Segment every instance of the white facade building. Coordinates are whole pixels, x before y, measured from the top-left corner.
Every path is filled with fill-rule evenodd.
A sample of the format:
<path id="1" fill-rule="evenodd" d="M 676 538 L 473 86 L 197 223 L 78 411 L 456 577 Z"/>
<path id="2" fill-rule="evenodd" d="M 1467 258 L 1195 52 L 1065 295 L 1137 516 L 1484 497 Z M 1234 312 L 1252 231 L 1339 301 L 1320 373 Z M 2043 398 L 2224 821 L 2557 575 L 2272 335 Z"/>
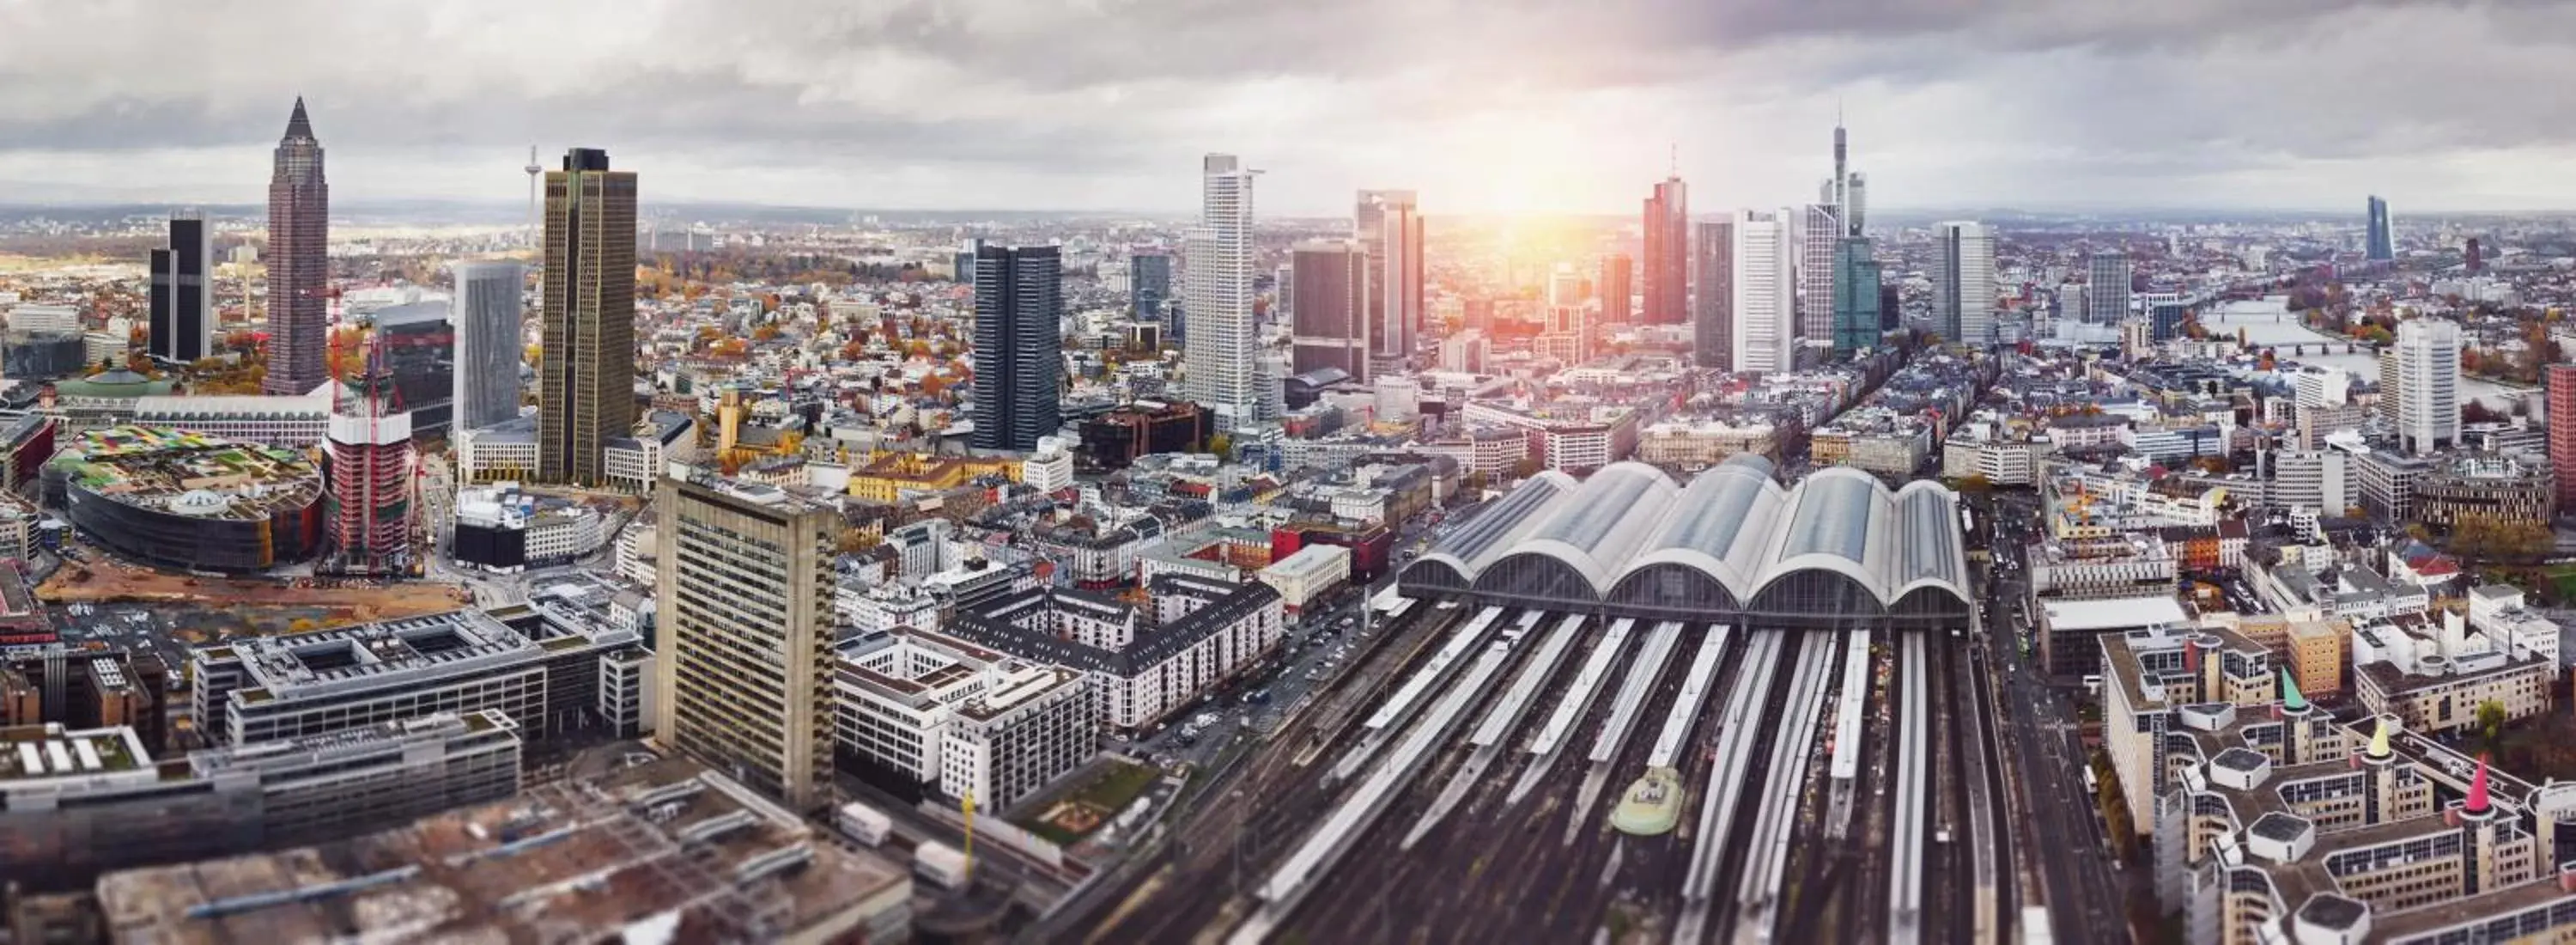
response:
<path id="1" fill-rule="evenodd" d="M 1349 578 L 1351 557 L 1349 549 L 1341 546 L 1316 543 L 1303 546 L 1296 552 L 1260 570 L 1256 578 L 1279 592 L 1285 610 L 1291 613 L 1302 612 L 1315 597 L 1347 582 Z"/>
<path id="2" fill-rule="evenodd" d="M 1253 172 L 1232 155 L 1210 154 L 1203 158 L 1203 197 L 1201 222 L 1185 236 L 1184 297 L 1187 331 L 1183 348 L 1189 398 L 1214 409 L 1220 428 L 1231 430 L 1253 425 L 1259 404 L 1254 316 L 1252 223 L 1254 211 Z"/>
<path id="3" fill-rule="evenodd" d="M 1794 369 L 1795 257 L 1794 215 L 1786 208 L 1772 212 L 1738 211 L 1733 226 L 1732 310 L 1734 314 L 1732 365 L 1737 372 L 1784 372 Z"/>
<path id="4" fill-rule="evenodd" d="M 1835 279 L 1833 256 L 1836 243 L 1847 234 L 1838 209 L 1834 205 L 1812 204 L 1804 208 L 1798 239 L 1797 278 L 1798 288 L 1797 315 L 1797 335 L 1804 338 L 1829 340 L 1832 336 L 1832 298 Z"/>
<path id="5" fill-rule="evenodd" d="M 2459 443 L 2460 406 L 2459 391 L 2461 337 L 2459 324 L 2446 319 L 2428 317 L 2401 321 L 2396 332 L 2394 365 L 2400 376 L 2392 386 L 2398 393 L 2396 420 L 2402 448 L 2412 454 L 2425 455 L 2453 447 Z"/>
<path id="6" fill-rule="evenodd" d="M 957 707 L 944 735 L 940 759 L 940 792 L 952 798 L 971 799 L 978 807 L 1001 811 L 1035 794 L 1054 781 L 1083 767 L 1097 752 L 1099 735 L 1097 707 L 1089 692 L 1085 675 L 1075 670 L 1050 666 L 1022 666 L 996 673 L 982 693 Z"/>

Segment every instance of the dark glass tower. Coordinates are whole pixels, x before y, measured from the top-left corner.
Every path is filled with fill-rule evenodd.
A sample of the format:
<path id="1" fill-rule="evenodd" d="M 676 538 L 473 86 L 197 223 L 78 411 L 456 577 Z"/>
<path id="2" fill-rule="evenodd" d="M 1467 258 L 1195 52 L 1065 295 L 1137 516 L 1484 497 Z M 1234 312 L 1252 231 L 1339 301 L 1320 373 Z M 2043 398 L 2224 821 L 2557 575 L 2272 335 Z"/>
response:
<path id="1" fill-rule="evenodd" d="M 2367 204 L 2366 260 L 2381 261 L 2394 260 L 2393 237 L 2386 200 L 2375 196 L 2369 196 Z"/>
<path id="2" fill-rule="evenodd" d="M 1165 303 L 1171 294 L 1173 256 L 1161 250 L 1139 250 L 1132 255 L 1130 271 L 1131 317 L 1140 321 L 1158 321 L 1162 319 Z"/>
<path id="3" fill-rule="evenodd" d="M 210 355 L 213 321 L 210 277 L 210 238 L 206 222 L 201 218 L 178 216 L 169 221 L 169 247 L 151 251 L 147 351 L 154 358 L 183 362 L 194 361 Z"/>
<path id="4" fill-rule="evenodd" d="M 325 381 L 329 324 L 328 301 L 328 192 L 324 167 L 324 152 L 314 135 L 301 97 L 296 100 L 286 131 L 275 150 L 268 203 L 267 294 L 268 364 L 262 391 L 271 394 L 305 394 Z"/>
<path id="5" fill-rule="evenodd" d="M 1872 243 L 1867 238 L 1845 237 L 1835 243 L 1832 297 L 1833 349 L 1837 357 L 1848 357 L 1863 349 L 1877 346 L 1880 340 L 1881 266 L 1875 258 Z"/>
<path id="6" fill-rule="evenodd" d="M 969 446 L 982 450 L 1025 451 L 1034 450 L 1040 437 L 1054 434 L 1060 426 L 1062 286 L 1060 250 L 1053 246 L 1010 247 L 987 245 L 979 249 L 975 265 L 974 395 L 976 420 Z"/>
<path id="7" fill-rule="evenodd" d="M 1733 318 L 1733 224 L 1730 220 L 1698 223 L 1698 247 L 1694 258 L 1698 290 L 1693 310 L 1694 363 L 1705 369 L 1732 370 Z"/>
<path id="8" fill-rule="evenodd" d="M 567 152 L 560 171 L 547 171 L 540 340 L 538 478 L 544 482 L 594 487 L 606 484 L 605 447 L 608 441 L 632 435 L 637 413 L 634 392 L 634 310 L 638 177 L 632 172 L 611 171 L 604 150 L 577 148 Z"/>

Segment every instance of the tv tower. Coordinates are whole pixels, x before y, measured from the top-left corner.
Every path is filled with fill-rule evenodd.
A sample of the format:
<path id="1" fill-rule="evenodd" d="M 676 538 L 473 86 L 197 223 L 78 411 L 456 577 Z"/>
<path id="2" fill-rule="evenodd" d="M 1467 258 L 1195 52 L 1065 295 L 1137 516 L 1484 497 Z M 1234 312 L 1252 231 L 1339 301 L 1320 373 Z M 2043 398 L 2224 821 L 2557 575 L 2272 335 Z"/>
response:
<path id="1" fill-rule="evenodd" d="M 537 147 L 531 144 L 529 161 L 524 170 L 529 178 L 528 236 L 531 248 L 538 248 L 538 204 L 539 180 L 544 169 L 537 159 Z"/>

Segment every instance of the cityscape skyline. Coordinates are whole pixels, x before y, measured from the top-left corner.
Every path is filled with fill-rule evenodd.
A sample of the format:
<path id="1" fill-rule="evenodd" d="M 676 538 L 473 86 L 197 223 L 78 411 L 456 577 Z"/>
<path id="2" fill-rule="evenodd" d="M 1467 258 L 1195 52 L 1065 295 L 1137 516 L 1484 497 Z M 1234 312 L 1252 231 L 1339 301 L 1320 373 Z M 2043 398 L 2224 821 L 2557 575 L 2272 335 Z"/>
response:
<path id="1" fill-rule="evenodd" d="M 1613 212 L 1677 150 L 1705 206 L 1773 206 L 1797 200 L 1817 174 L 1798 142 L 1821 141 L 1839 100 L 1877 167 L 1883 207 L 2186 206 L 2335 209 L 2359 192 L 2384 192 L 2403 207 L 2459 211 L 2576 204 L 2576 191 L 2543 171 L 2568 150 L 2548 120 L 2508 119 L 2470 90 L 2522 82 L 2568 13 L 2485 4 L 2295 5 L 2240 24 L 2199 6 L 2154 17 L 2106 6 L 2047 17 L 2010 7 L 1972 12 L 1896 9 L 1864 21 L 1807 9 L 1660 13 L 1660 0 L 1633 0 L 1571 19 L 1534 4 L 1462 26 L 1442 2 L 1399 3 L 1377 15 L 1458 35 L 1462 41 L 1378 56 L 1413 30 L 1381 29 L 1306 63 L 1246 44 L 1334 34 L 1360 12 L 1340 3 L 1298 13 L 1220 9 L 1184 27 L 1141 11 L 930 12 L 908 5 L 826 14 L 817 29 L 792 16 L 733 16 L 693 3 L 647 11 L 576 58 L 527 54 L 581 7 L 478 17 L 410 11 L 193 10 L 143 23 L 137 11 L 11 9 L 0 28 L 37 39 L 0 115 L 0 202 L 249 202 L 237 166 L 255 158 L 277 100 L 313 91 L 349 161 L 344 192 L 507 202 L 523 199 L 523 150 L 609 140 L 670 199 L 896 208 L 963 192 L 990 206 L 1183 211 L 1194 202 L 1167 169 L 1208 150 L 1261 155 L 1275 175 L 1270 203 L 1281 216 L 1330 213 L 1363 181 L 1428 181 L 1424 205 L 1452 212 Z M 220 57 L 206 38 L 270 32 L 287 15 L 328 51 L 400 41 L 418 54 L 359 73 L 316 56 Z M 2373 75 L 2361 50 L 2387 39 L 2532 49 L 2534 56 L 2488 55 L 2424 84 Z M 1097 42 L 1163 40 L 1190 53 L 1155 65 L 1103 56 L 1091 41 L 1038 57 L 1031 46 L 1089 32 Z M 202 66 L 160 76 L 99 66 L 138 52 Z M 1545 40 L 1540 67 L 1504 81 L 1503 54 Z M 1982 37 L 1994 53 L 1971 62 L 1942 55 L 1964 34 Z M 2264 88 L 2265 108 L 2215 107 L 2246 87 Z M 2314 94 L 2346 75 L 2373 95 Z M 455 70 L 445 64 L 484 56 L 509 68 Z M 593 89 L 652 88 L 628 102 Z M 2042 66 L 2055 78 L 2036 89 L 2025 78 Z M 1986 122 L 2013 135 L 1958 134 Z M 2108 95 L 2120 108 L 2069 108 Z M 1499 155 L 1454 168 L 1452 154 Z"/>

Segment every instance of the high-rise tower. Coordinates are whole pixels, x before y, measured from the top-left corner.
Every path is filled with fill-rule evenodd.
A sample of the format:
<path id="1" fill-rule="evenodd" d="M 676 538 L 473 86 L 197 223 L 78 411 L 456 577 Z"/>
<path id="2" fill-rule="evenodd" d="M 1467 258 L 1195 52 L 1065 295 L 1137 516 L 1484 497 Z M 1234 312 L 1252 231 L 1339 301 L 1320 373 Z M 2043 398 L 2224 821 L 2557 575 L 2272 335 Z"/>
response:
<path id="1" fill-rule="evenodd" d="M 1694 362 L 1701 368 L 1733 370 L 1733 259 L 1735 222 L 1731 219 L 1698 224 L 1694 275 L 1698 288 L 1694 302 Z"/>
<path id="2" fill-rule="evenodd" d="M 1381 296 L 1372 291 L 1373 261 L 1356 241 L 1314 240 L 1298 243 L 1291 251 L 1293 292 L 1296 302 L 1292 317 L 1292 373 L 1301 374 L 1326 368 L 1339 368 L 1363 383 L 1370 378 L 1372 323 L 1367 313 Z"/>
<path id="3" fill-rule="evenodd" d="M 1373 356 L 1402 368 L 1417 352 L 1424 319 L 1423 230 L 1414 190 L 1362 190 L 1357 196 L 1354 235 L 1367 255 L 1370 290 L 1366 312 L 1367 330 L 1356 336 L 1371 339 Z"/>
<path id="4" fill-rule="evenodd" d="M 1130 256 L 1130 316 L 1139 321 L 1159 321 L 1163 319 L 1166 300 L 1171 296 L 1173 260 L 1169 252 L 1159 249 L 1137 249 Z"/>
<path id="5" fill-rule="evenodd" d="M 1597 293 L 1601 312 L 1600 322 L 1610 325 L 1624 325 L 1630 321 L 1634 311 L 1634 259 L 1623 253 L 1612 253 L 1601 259 Z"/>
<path id="6" fill-rule="evenodd" d="M 264 394 L 307 394 L 327 379 L 326 355 L 330 328 L 328 310 L 328 189 L 325 177 L 324 152 L 311 128 L 303 100 L 298 96 L 284 134 L 274 152 L 268 202 L 267 295 L 268 367 L 262 386 Z"/>
<path id="7" fill-rule="evenodd" d="M 413 490 L 416 455 L 410 415 L 397 394 L 394 374 L 379 344 L 355 382 L 337 386 L 324 447 L 329 461 L 325 516 L 329 547 L 324 560 L 324 570 L 345 574 L 399 574 L 410 562 L 415 508 Z"/>
<path id="8" fill-rule="evenodd" d="M 2395 337 L 2393 365 L 2399 376 L 2394 385 L 2397 396 L 2396 424 L 2398 436 L 2404 451 L 2418 455 L 2431 454 L 2459 445 L 2460 424 L 2459 392 L 2461 331 L 2459 323 L 2435 316 L 2400 321 Z M 2383 378 L 2383 397 L 2390 384 Z"/>
<path id="9" fill-rule="evenodd" d="M 1676 325 L 1689 321 L 1689 217 L 1685 184 L 1677 175 L 1657 184 L 1643 206 L 1642 286 L 1643 298 L 1640 322 L 1646 325 Z"/>
<path id="10" fill-rule="evenodd" d="M 2386 201 L 2374 195 L 2367 199 L 2367 210 L 2365 256 L 2368 261 L 2388 261 L 2394 258 L 2392 230 Z"/>
<path id="11" fill-rule="evenodd" d="M 1739 211 L 1732 222 L 1731 277 L 1732 338 L 1733 344 L 1732 370 L 1739 372 L 1783 372 L 1795 369 L 1796 257 L 1799 248 L 1798 215 L 1787 207 L 1773 212 Z"/>
<path id="12" fill-rule="evenodd" d="M 1255 171 L 1244 167 L 1235 155 L 1209 154 L 1202 159 L 1202 219 L 1186 236 L 1184 302 L 1189 322 L 1183 360 L 1188 373 L 1185 389 L 1191 399 L 1211 409 L 1226 430 L 1253 425 L 1257 410 L 1256 340 L 1253 307 L 1255 278 L 1251 238 Z"/>
<path id="13" fill-rule="evenodd" d="M 661 518 L 657 612 L 655 734 L 656 740 L 802 812 L 823 802 L 833 755 L 834 685 L 832 546 L 842 515 L 829 505 L 805 501 L 768 484 L 740 483 L 701 475 L 690 479 L 662 479 L 653 507 Z"/>
<path id="14" fill-rule="evenodd" d="M 1971 221 L 1941 223 L 1937 226 L 1933 270 L 1932 320 L 1936 332 L 1948 341 L 1980 347 L 1995 343 L 1995 296 L 1993 235 L 1983 224 Z"/>
<path id="15" fill-rule="evenodd" d="M 1806 206 L 1800 218 L 1796 238 L 1797 300 L 1796 332 L 1798 337 L 1816 342 L 1828 341 L 1833 335 L 1834 311 L 1835 256 L 1837 243 L 1846 238 L 1845 229 L 1839 217 L 1839 206 L 1826 204 Z"/>
<path id="16" fill-rule="evenodd" d="M 213 354 L 213 313 L 210 233 L 204 218 L 191 214 L 179 214 L 169 221 L 168 247 L 151 251 L 147 349 L 152 358 L 189 363 Z"/>
<path id="17" fill-rule="evenodd" d="M 2547 450 L 2554 473 L 2557 505 L 2560 510 L 2576 510 L 2576 364 L 2561 363 L 2548 365 L 2544 372 L 2546 397 Z"/>
<path id="18" fill-rule="evenodd" d="M 633 387 L 637 178 L 633 172 L 610 171 L 606 151 L 575 147 L 563 157 L 562 169 L 545 174 L 546 194 L 539 381 L 538 476 L 544 482 L 596 487 L 606 481 L 605 448 L 607 441 L 630 435 L 637 417 Z"/>
<path id="19" fill-rule="evenodd" d="M 538 162 L 538 151 L 536 145 L 531 145 L 528 163 L 523 169 L 529 178 L 528 239 L 531 247 L 537 247 L 538 243 L 540 222 L 538 197 L 544 167 Z"/>
<path id="20" fill-rule="evenodd" d="M 2127 318 L 2131 305 L 2132 283 L 2132 261 L 2124 250 L 2095 251 L 2088 259 L 2083 322 L 2115 326 Z"/>
<path id="21" fill-rule="evenodd" d="M 510 420 L 519 416 L 521 387 L 519 369 L 523 359 L 524 290 L 526 266 L 512 261 L 451 262 L 453 289 L 449 322 L 454 333 L 453 429 L 463 432 Z"/>
<path id="22" fill-rule="evenodd" d="M 1064 315 L 1060 248 L 1054 246 L 980 246 L 975 266 L 974 379 L 976 417 L 970 445 L 980 450 L 1033 451 L 1041 437 L 1054 435 L 1061 423 L 1060 407 L 1062 378 L 1061 325 Z"/>

